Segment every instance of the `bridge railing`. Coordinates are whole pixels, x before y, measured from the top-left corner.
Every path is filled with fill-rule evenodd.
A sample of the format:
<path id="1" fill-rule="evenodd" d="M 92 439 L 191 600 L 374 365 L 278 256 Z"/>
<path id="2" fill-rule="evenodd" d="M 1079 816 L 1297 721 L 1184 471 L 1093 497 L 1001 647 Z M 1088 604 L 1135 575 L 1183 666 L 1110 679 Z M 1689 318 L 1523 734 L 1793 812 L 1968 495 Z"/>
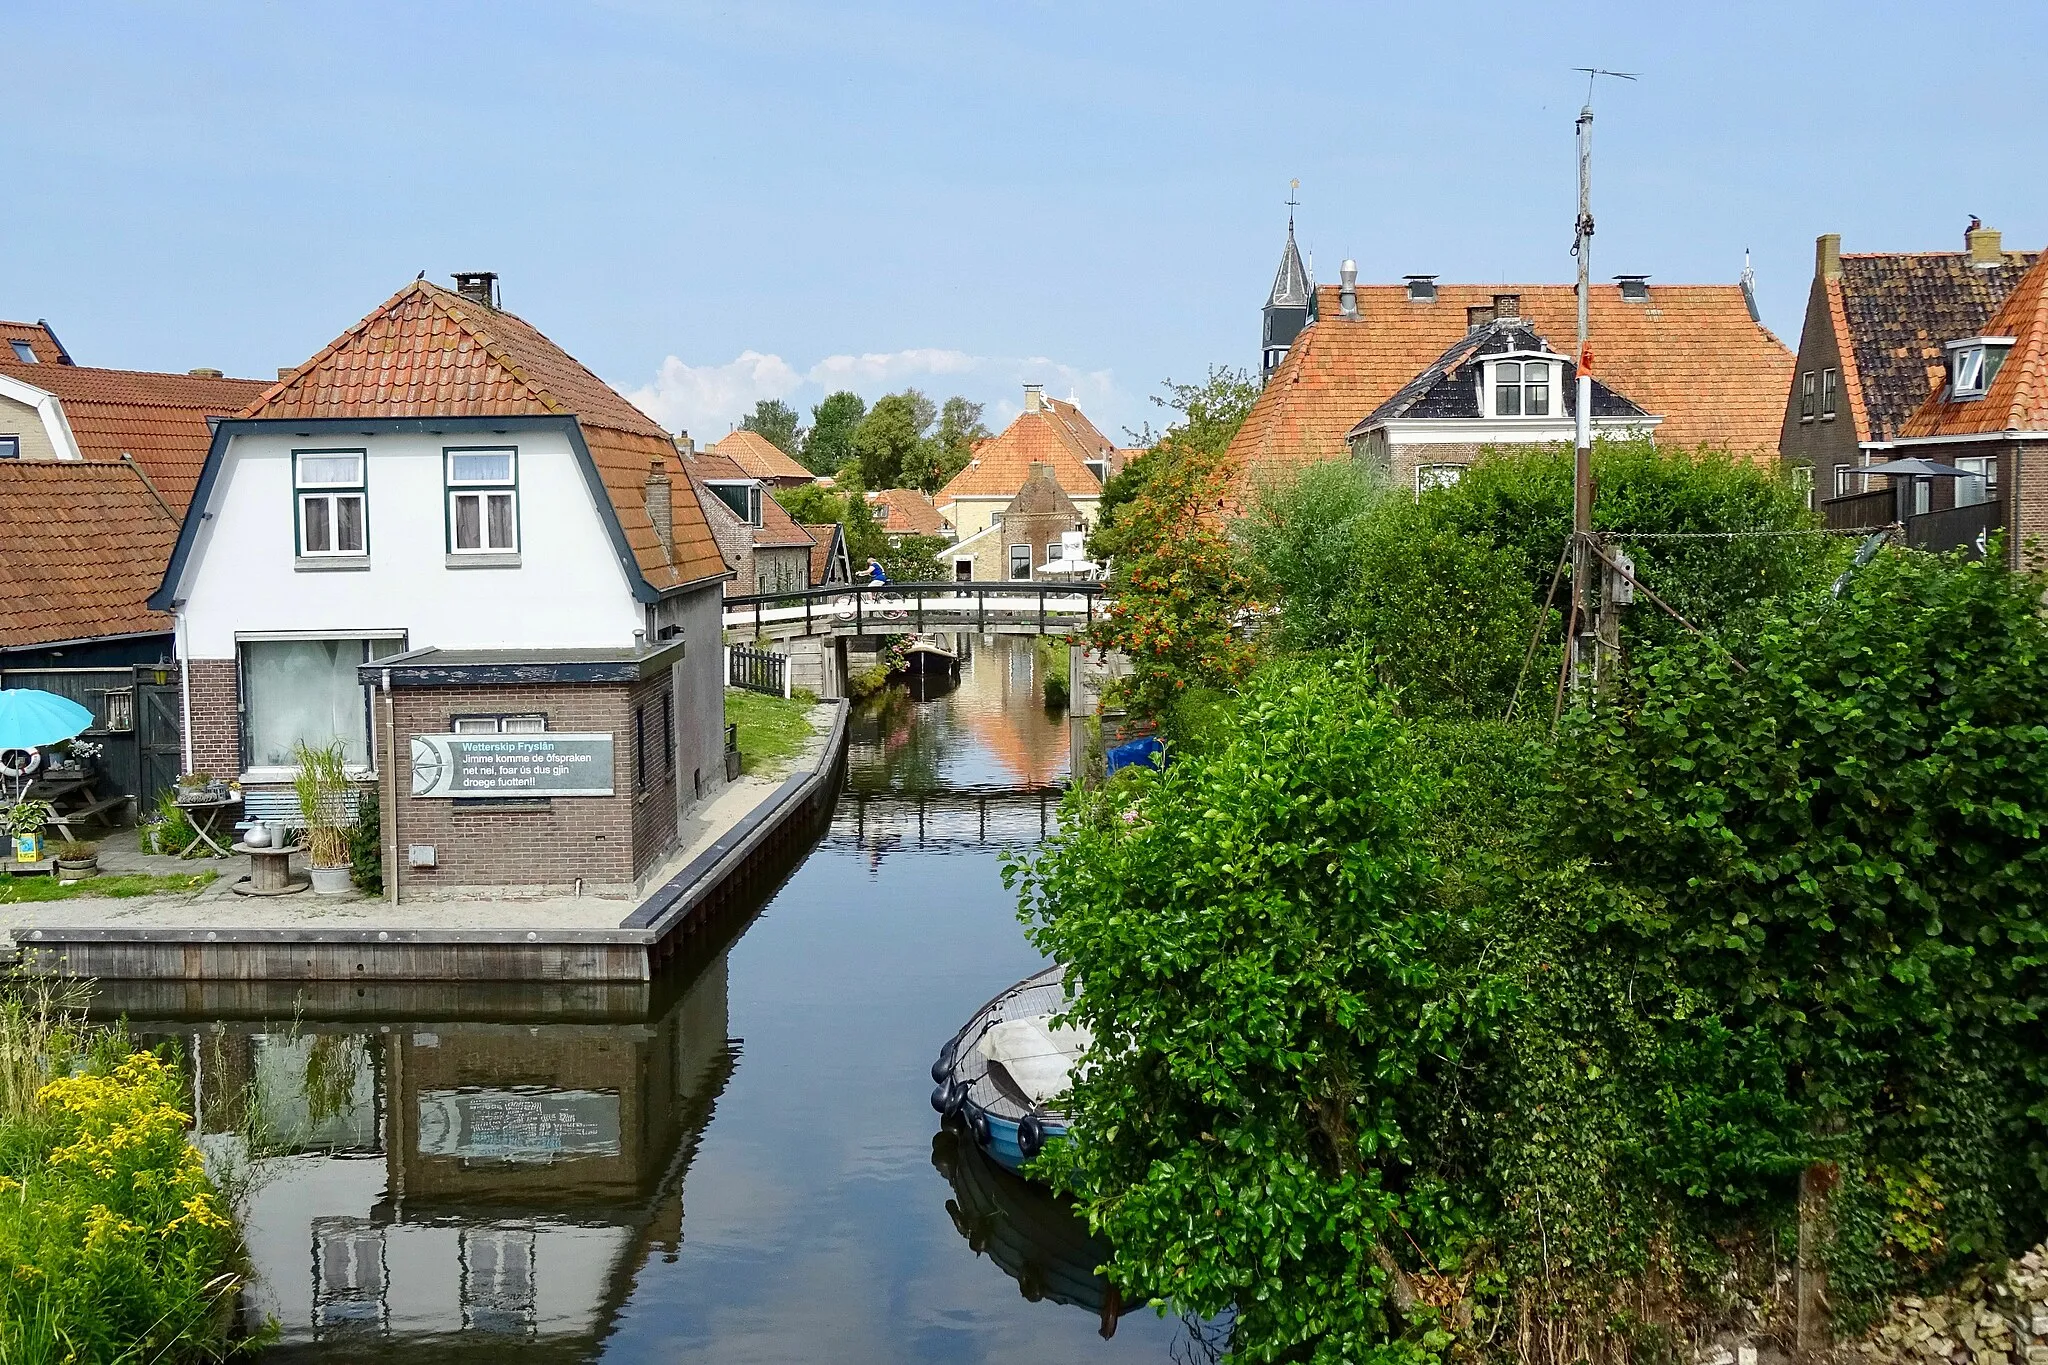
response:
<path id="1" fill-rule="evenodd" d="M 857 634 L 925 631 L 927 624 L 984 630 L 992 623 L 1035 624 L 1041 632 L 1053 624 L 1092 623 L 1104 590 L 1101 582 L 997 581 L 993 582 L 903 583 L 840 585 L 798 591 L 726 597 L 723 604 L 723 624 L 727 629 L 752 627 L 758 635 L 770 627 L 801 625 L 804 634 L 846 628 Z"/>

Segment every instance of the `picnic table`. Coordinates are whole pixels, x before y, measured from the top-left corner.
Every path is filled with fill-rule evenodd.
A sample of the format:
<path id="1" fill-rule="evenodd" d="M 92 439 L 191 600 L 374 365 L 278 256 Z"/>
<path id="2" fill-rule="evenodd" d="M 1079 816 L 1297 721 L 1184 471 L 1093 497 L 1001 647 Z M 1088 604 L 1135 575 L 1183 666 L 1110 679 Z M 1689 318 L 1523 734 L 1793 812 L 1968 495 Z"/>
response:
<path id="1" fill-rule="evenodd" d="M 54 812 L 45 826 L 59 831 L 64 840 L 77 840 L 80 834 L 73 827 L 102 817 L 126 804 L 129 799 L 124 793 L 102 798 L 98 791 L 99 776 L 87 770 L 44 771 L 33 778 L 21 794 L 22 800 L 40 800 L 50 802 Z"/>

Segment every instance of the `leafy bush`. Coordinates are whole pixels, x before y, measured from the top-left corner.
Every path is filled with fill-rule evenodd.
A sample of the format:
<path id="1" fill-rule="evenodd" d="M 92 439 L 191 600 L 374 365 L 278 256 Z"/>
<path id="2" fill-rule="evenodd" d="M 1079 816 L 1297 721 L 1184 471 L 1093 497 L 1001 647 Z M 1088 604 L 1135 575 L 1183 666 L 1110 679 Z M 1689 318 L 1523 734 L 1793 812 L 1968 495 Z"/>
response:
<path id="1" fill-rule="evenodd" d="M 349 857 L 352 885 L 369 895 L 380 895 L 383 891 L 383 852 L 380 799 L 376 787 L 372 785 L 365 788 L 360 795 L 356 822 L 349 832 Z"/>

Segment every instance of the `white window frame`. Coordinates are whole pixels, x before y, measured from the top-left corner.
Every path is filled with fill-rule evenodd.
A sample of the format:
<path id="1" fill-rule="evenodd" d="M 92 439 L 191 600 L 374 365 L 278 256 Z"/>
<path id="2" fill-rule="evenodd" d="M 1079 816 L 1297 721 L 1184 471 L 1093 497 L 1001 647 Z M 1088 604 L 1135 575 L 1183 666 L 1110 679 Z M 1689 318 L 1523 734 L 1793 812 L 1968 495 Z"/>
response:
<path id="1" fill-rule="evenodd" d="M 1955 505 L 1959 507 L 1979 505 L 1997 500 L 1999 495 L 1997 455 L 1987 456 L 1961 456 L 1952 460 L 1955 465 L 1969 473 L 1970 477 L 1955 480 L 1956 488 Z M 1976 496 L 1964 497 L 1966 491 Z"/>
<path id="2" fill-rule="evenodd" d="M 1541 353 L 1511 353 L 1487 358 L 1484 369 L 1481 415 L 1488 420 L 1549 420 L 1559 415 L 1560 407 L 1553 396 L 1562 393 L 1560 378 L 1562 362 L 1559 358 Z M 1500 413 L 1500 398 L 1508 387 L 1514 388 L 1516 412 Z M 1528 410 L 1531 389 L 1541 391 L 1544 402 L 1544 412 L 1531 414 Z M 1512 385 L 1506 385 L 1500 377 L 1503 364 L 1517 364 L 1517 376 Z M 1528 373 L 1530 366 L 1543 366 L 1543 378 L 1538 381 L 1530 381 Z"/>
<path id="3" fill-rule="evenodd" d="M 313 559 L 365 559 L 369 553 L 367 497 L 367 451 L 362 449 L 305 449 L 292 451 L 295 550 L 298 557 Z M 357 462 L 356 477 L 348 481 L 309 481 L 304 472 L 306 459 L 333 459 L 352 456 Z M 352 548 L 339 547 L 340 503 L 353 498 L 359 505 L 360 546 Z M 328 548 L 315 548 L 308 543 L 308 506 L 317 503 L 326 506 L 330 544 Z"/>
<path id="4" fill-rule="evenodd" d="M 1800 405 L 1799 420 L 1804 423 L 1815 420 L 1817 390 L 1816 371 L 1803 371 L 1800 378 Z"/>
<path id="5" fill-rule="evenodd" d="M 444 486 L 447 552 L 454 556 L 500 556 L 520 554 L 521 534 L 518 488 L 518 452 L 515 446 L 490 446 L 486 447 L 449 447 L 444 449 Z M 466 455 L 505 455 L 508 461 L 508 475 L 502 479 L 456 478 L 455 459 Z M 473 497 L 477 502 L 479 545 L 466 547 L 459 544 L 459 500 Z M 502 496 L 509 499 L 510 544 L 491 544 L 490 499 Z"/>
<path id="6" fill-rule="evenodd" d="M 250 631 L 235 633 L 235 662 L 238 692 L 237 747 L 246 761 L 250 740 L 248 710 L 251 692 L 246 673 L 247 662 L 244 645 L 299 641 L 322 642 L 334 641 L 360 643 L 365 664 L 405 652 L 409 635 L 403 629 L 375 628 L 371 629 Z M 372 714 L 368 688 L 363 693 L 366 761 L 360 765 L 351 761 L 347 768 L 351 778 L 376 777 L 377 734 Z M 261 764 L 244 762 L 242 781 L 264 783 L 289 782 L 297 770 L 290 764 Z"/>
<path id="7" fill-rule="evenodd" d="M 730 488 L 744 489 L 747 495 L 748 512 L 741 518 L 748 526 L 756 528 L 762 526 L 761 484 L 756 480 L 707 479 L 704 484 L 714 490 Z M 730 511 L 740 514 L 720 497 L 720 502 Z"/>
<path id="8" fill-rule="evenodd" d="M 1433 489 L 1453 486 L 1460 481 L 1469 466 L 1458 462 L 1436 462 L 1418 464 L 1415 470 L 1415 488 L 1418 499 L 1422 493 Z"/>
<path id="9" fill-rule="evenodd" d="M 451 717 L 451 734 L 465 734 L 545 733 L 547 729 L 547 716 L 535 714 L 511 714 L 507 715 L 466 715 Z"/>
<path id="10" fill-rule="evenodd" d="M 1837 415 L 1839 386 L 1837 371 L 1833 368 L 1824 368 L 1820 373 L 1819 402 L 1819 421 L 1833 421 Z"/>

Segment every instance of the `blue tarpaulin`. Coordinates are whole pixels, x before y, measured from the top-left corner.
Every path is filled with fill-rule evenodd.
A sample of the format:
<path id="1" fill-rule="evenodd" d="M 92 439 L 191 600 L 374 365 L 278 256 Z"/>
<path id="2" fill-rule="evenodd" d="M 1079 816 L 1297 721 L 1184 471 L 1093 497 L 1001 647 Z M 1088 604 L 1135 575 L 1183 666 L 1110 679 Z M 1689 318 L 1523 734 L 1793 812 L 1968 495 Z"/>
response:
<path id="1" fill-rule="evenodd" d="M 1113 774 L 1126 766 L 1140 765 L 1156 769 L 1163 767 L 1164 746 L 1156 737 L 1146 736 L 1121 743 L 1107 750 L 1106 757 L 1108 774 Z"/>

